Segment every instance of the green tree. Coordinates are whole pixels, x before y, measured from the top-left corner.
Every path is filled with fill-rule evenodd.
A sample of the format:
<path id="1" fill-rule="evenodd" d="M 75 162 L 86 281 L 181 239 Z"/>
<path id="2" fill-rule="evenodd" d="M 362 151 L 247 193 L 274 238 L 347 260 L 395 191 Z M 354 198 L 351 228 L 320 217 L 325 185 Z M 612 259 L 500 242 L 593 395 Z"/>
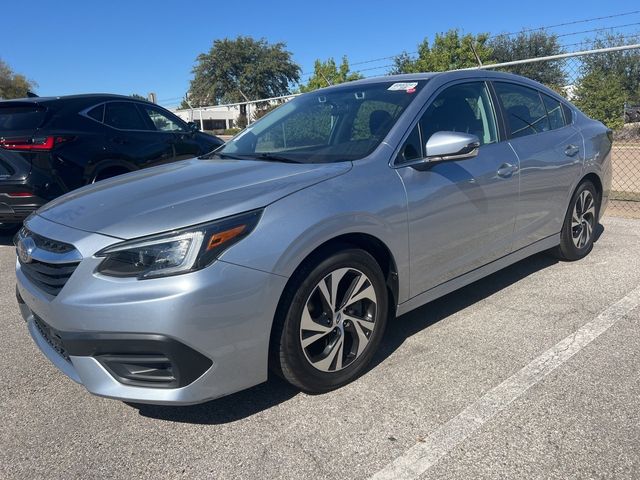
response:
<path id="1" fill-rule="evenodd" d="M 576 84 L 574 103 L 589 116 L 601 121 L 611 128 L 616 129 L 622 127 L 624 103 L 629 102 L 635 103 L 640 101 L 640 53 L 636 49 L 586 55 L 582 58 L 581 75 Z M 602 38 L 596 38 L 592 43 L 594 48 L 601 48 L 625 45 L 625 38 L 619 35 L 609 35 Z"/>
<path id="2" fill-rule="evenodd" d="M 417 58 L 405 53 L 394 58 L 394 65 L 390 73 L 409 73 L 451 70 L 478 66 L 478 58 L 483 64 L 492 60 L 492 51 L 488 43 L 489 34 L 485 33 L 462 35 L 457 28 L 443 33 L 436 34 L 432 46 L 426 37 L 418 47 Z"/>
<path id="3" fill-rule="evenodd" d="M 309 92 L 317 89 L 363 78 L 362 75 L 356 72 L 351 72 L 347 57 L 343 56 L 340 66 L 337 66 L 335 60 L 331 58 L 324 62 L 317 58 L 314 64 L 314 73 L 308 80 L 306 84 L 300 87 L 301 92 Z"/>
<path id="4" fill-rule="evenodd" d="M 488 42 L 493 52 L 492 58 L 495 63 L 509 62 L 518 60 L 555 55 L 563 53 L 563 49 L 558 40 L 558 36 L 542 31 L 522 32 L 515 36 L 501 35 L 494 37 Z M 506 71 L 533 79 L 557 90 L 561 87 L 566 85 L 567 80 L 562 61 L 544 61 L 505 67 Z"/>
<path id="5" fill-rule="evenodd" d="M 135 99 L 138 100 L 147 100 L 147 98 L 143 96 L 136 93 L 132 93 L 130 96 Z"/>
<path id="6" fill-rule="evenodd" d="M 268 44 L 264 39 L 256 40 L 250 37 L 240 36 L 234 39 L 215 40 L 209 52 L 201 54 L 197 57 L 197 63 L 193 70 L 194 77 L 190 85 L 189 96 L 190 102 L 194 107 L 215 104 L 240 102 L 290 94 L 290 83 L 299 81 L 300 68 L 292 59 L 292 55 L 283 43 Z"/>
<path id="7" fill-rule="evenodd" d="M 589 116 L 602 122 L 610 128 L 615 129 L 621 128 L 624 122 L 623 117 L 623 107 L 626 98 L 622 78 L 614 72 L 609 72 L 598 69 L 594 69 L 582 76 L 576 86 L 575 93 L 573 100 L 576 106 Z"/>
<path id="8" fill-rule="evenodd" d="M 583 68 L 583 72 L 586 74 L 597 71 L 610 73 L 618 77 L 625 95 L 625 100 L 634 103 L 640 102 L 640 50 L 636 49 L 630 49 L 598 54 L 588 55 L 582 58 Z M 621 46 L 628 43 L 623 35 L 607 35 L 607 36 L 593 40 L 593 49 Z"/>
<path id="9" fill-rule="evenodd" d="M 15 73 L 5 62 L 0 59 L 0 99 L 4 99 L 23 98 L 27 96 L 27 92 L 33 90 L 37 85 L 36 83 L 28 79 L 23 75 Z"/>

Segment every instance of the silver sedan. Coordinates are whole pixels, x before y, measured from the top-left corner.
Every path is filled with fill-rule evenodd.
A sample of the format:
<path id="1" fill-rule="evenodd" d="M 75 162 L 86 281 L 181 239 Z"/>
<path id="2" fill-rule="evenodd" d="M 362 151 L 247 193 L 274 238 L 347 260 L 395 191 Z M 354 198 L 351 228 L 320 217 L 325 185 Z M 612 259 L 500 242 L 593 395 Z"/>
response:
<path id="1" fill-rule="evenodd" d="M 95 394 L 133 402 L 171 404 L 199 403 L 266 381 L 269 368 L 306 392 L 324 392 L 351 382 L 365 371 L 382 339 L 387 321 L 533 254 L 547 249 L 564 260 L 579 260 L 591 251 L 599 218 L 607 204 L 611 183 L 611 132 L 551 90 L 526 78 L 494 72 L 463 71 L 375 78 L 340 85 L 299 96 L 265 116 L 210 155 L 135 172 L 87 186 L 53 201 L 29 218 L 17 236 L 17 299 L 32 337 L 47 357 L 64 372 Z"/>

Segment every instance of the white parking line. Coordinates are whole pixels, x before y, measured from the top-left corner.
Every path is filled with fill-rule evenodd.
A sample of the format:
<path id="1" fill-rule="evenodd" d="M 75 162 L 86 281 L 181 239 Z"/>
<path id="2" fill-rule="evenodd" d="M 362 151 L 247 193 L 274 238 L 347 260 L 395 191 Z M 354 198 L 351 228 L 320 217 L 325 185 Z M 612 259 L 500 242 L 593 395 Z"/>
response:
<path id="1" fill-rule="evenodd" d="M 638 287 L 602 312 L 593 320 L 559 342 L 509 378 L 491 390 L 429 436 L 424 442 L 418 443 L 401 456 L 374 475 L 372 480 L 395 479 L 415 479 L 425 472 L 444 456 L 537 383 L 606 331 L 620 319 L 640 305 L 640 287 Z"/>

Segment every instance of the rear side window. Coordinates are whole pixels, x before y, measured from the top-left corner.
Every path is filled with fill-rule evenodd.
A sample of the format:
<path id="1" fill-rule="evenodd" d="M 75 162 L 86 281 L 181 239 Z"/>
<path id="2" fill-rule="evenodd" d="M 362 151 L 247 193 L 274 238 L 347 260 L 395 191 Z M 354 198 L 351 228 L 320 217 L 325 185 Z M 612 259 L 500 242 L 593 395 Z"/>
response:
<path id="1" fill-rule="evenodd" d="M 35 129 L 41 126 L 44 120 L 46 112 L 46 109 L 35 105 L 29 106 L 0 107 L 0 130 L 12 130 Z"/>
<path id="2" fill-rule="evenodd" d="M 88 111 L 86 115 L 95 120 L 102 123 L 104 118 L 104 114 L 105 106 L 104 104 L 97 106 L 92 109 Z"/>
<path id="3" fill-rule="evenodd" d="M 559 101 L 552 98 L 545 94 L 541 94 L 547 113 L 549 119 L 550 129 L 557 129 L 561 128 L 565 126 L 564 118 L 561 105 Z"/>
<path id="4" fill-rule="evenodd" d="M 535 134 L 550 130 L 550 125 L 546 110 L 540 95 L 536 90 L 515 84 L 499 82 L 495 82 L 495 88 L 496 92 L 502 104 L 510 131 L 510 137 L 515 138 Z"/>
<path id="5" fill-rule="evenodd" d="M 568 125 L 572 123 L 573 121 L 573 113 L 571 109 L 565 104 L 563 102 L 562 106 L 564 114 L 565 122 Z"/>
<path id="6" fill-rule="evenodd" d="M 106 104 L 104 119 L 104 123 L 115 128 L 125 130 L 148 130 L 147 126 L 134 103 L 128 102 L 111 102 Z"/>

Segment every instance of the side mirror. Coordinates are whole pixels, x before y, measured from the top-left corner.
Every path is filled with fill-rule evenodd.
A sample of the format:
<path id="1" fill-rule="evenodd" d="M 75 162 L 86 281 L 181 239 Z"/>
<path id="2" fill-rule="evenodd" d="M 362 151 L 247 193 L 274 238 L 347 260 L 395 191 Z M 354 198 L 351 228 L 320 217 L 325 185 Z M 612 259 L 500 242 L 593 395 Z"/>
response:
<path id="1" fill-rule="evenodd" d="M 480 143 L 479 139 L 476 135 L 464 133 L 448 131 L 440 131 L 433 134 L 428 140 L 426 144 L 426 158 L 427 162 L 433 162 L 449 160 L 458 160 L 471 158 L 477 156 Z"/>
<path id="2" fill-rule="evenodd" d="M 193 122 L 188 122 L 187 124 L 188 130 L 189 132 L 194 133 L 199 131 L 199 127 L 197 123 Z"/>

